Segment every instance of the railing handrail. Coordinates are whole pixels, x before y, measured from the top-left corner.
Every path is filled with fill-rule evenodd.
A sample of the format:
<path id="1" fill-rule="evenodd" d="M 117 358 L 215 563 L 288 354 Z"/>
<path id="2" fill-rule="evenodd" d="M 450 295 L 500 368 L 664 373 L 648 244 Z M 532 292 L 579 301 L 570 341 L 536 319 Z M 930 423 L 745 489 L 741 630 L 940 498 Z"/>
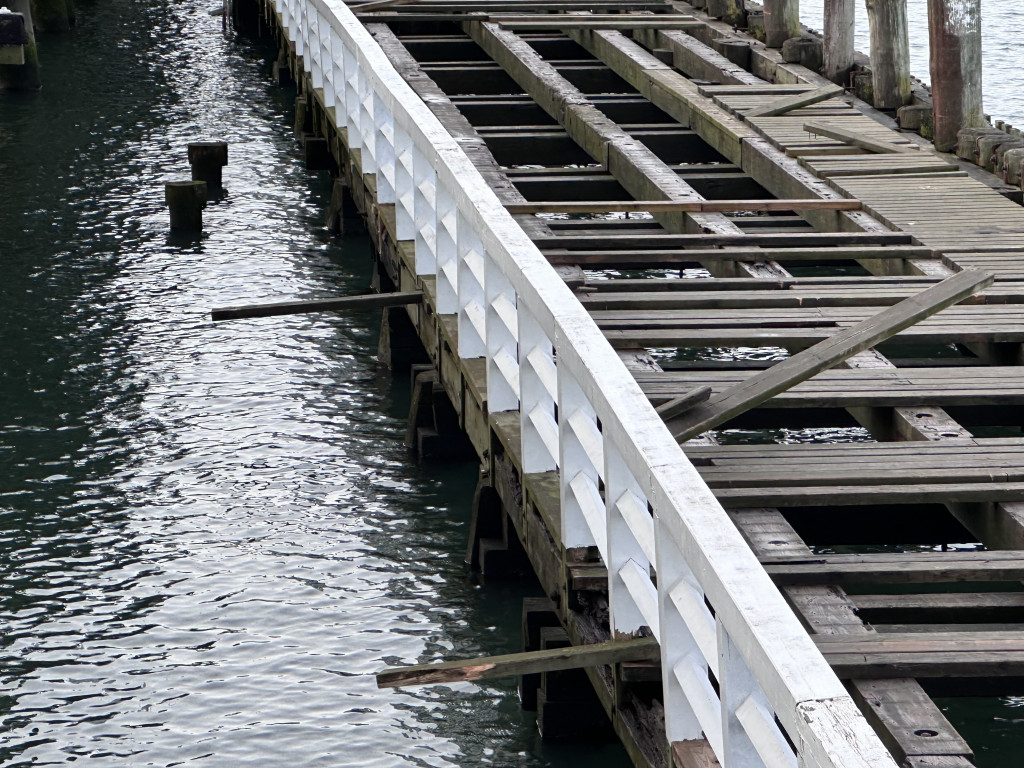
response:
<path id="1" fill-rule="evenodd" d="M 553 345 L 559 379 L 570 376 L 596 414 L 605 444 L 611 445 L 654 510 L 655 530 L 671 538 L 672 551 L 681 553 L 692 576 L 715 611 L 720 647 L 733 649 L 751 671 L 765 699 L 793 743 L 800 765 L 851 768 L 896 765 L 757 559 L 587 311 L 503 205 L 460 146 L 396 70 L 364 26 L 341 0 L 275 0 L 277 7 L 288 15 L 292 34 L 300 41 L 296 18 L 314 11 L 354 54 L 375 98 L 391 113 L 395 133 L 403 130 L 436 175 L 436 187 L 449 197 L 513 291 L 518 312 L 540 328 Z M 327 88 L 321 50 L 313 57 L 304 55 L 304 66 Z M 753 696 L 734 708 L 741 723 L 754 716 L 757 702 Z M 345 128 L 350 117 L 338 114 L 338 128 Z M 665 662 L 665 648 L 674 638 L 660 638 Z M 339 58 L 328 42 L 329 57 Z M 773 728 L 770 711 L 763 719 Z M 765 763 L 775 764 L 758 750 Z"/>

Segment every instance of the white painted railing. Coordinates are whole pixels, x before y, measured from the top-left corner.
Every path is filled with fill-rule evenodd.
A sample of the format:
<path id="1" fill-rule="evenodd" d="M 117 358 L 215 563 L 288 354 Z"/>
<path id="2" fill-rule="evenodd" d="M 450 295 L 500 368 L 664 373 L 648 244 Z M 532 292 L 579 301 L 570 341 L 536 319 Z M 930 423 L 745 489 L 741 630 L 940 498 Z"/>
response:
<path id="1" fill-rule="evenodd" d="M 296 50 L 353 149 L 359 149 L 363 172 L 375 174 L 379 202 L 395 204 L 399 239 L 414 241 L 417 273 L 436 277 L 438 312 L 458 314 L 459 353 L 463 358 L 486 357 L 488 410 L 520 412 L 525 472 L 560 471 L 563 542 L 567 547 L 596 546 L 608 568 L 612 630 L 629 633 L 647 625 L 660 642 L 668 740 L 708 739 L 725 768 L 833 768 L 894 767 L 893 762 L 751 551 L 586 311 L 505 209 L 462 150 L 394 69 L 366 30 L 339 0 L 273 0 Z"/>

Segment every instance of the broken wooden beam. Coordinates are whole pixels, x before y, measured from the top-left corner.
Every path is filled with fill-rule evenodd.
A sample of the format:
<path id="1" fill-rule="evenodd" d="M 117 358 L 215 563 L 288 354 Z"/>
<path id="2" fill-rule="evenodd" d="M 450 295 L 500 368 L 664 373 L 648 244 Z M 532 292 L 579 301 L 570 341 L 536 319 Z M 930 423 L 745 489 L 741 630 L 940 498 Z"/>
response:
<path id="1" fill-rule="evenodd" d="M 867 319 L 828 338 L 777 364 L 763 373 L 745 380 L 732 386 L 680 416 L 667 422 L 674 437 L 682 443 L 759 405 L 772 397 L 919 322 L 990 285 L 994 280 L 994 275 L 976 270 L 965 270 Z"/>
<path id="2" fill-rule="evenodd" d="M 673 399 L 657 407 L 656 412 L 665 420 L 671 419 L 682 414 L 710 398 L 712 391 L 711 386 L 702 386 L 693 389 L 681 396 Z"/>
<path id="3" fill-rule="evenodd" d="M 860 148 L 874 153 L 885 154 L 904 153 L 918 151 L 918 146 L 911 144 L 900 144 L 869 138 L 836 125 L 814 121 L 805 123 L 803 129 L 814 135 L 822 136 L 844 142 L 851 146 Z"/>
<path id="4" fill-rule="evenodd" d="M 487 678 L 513 676 L 612 664 L 627 661 L 652 661 L 660 658 L 659 646 L 655 638 L 640 638 L 568 647 L 436 663 L 388 668 L 376 674 L 378 688 L 412 685 L 439 684 L 470 681 Z"/>
<path id="5" fill-rule="evenodd" d="M 565 213 L 648 212 L 716 213 L 734 211 L 757 212 L 772 212 L 802 210 L 860 211 L 863 205 L 859 200 L 843 199 L 766 199 L 762 200 L 738 199 L 733 200 L 639 201 L 550 201 L 507 204 L 506 208 L 510 214 Z"/>
<path id="6" fill-rule="evenodd" d="M 330 311 L 373 309 L 420 303 L 423 294 L 417 291 L 362 295 L 327 299 L 294 301 L 216 308 L 211 311 L 211 319 L 215 321 L 300 314 Z"/>
<path id="7" fill-rule="evenodd" d="M 755 108 L 743 113 L 744 118 L 769 117 L 780 116 L 794 110 L 813 105 L 845 93 L 845 89 L 837 85 L 830 85 L 807 92 L 788 96 L 774 100 L 763 106 Z"/>

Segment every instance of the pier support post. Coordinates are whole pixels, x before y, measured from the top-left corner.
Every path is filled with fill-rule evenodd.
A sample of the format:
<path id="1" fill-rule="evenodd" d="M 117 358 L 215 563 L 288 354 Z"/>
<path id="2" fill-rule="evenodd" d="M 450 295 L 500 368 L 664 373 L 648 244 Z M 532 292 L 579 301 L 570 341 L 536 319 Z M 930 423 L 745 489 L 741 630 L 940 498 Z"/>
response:
<path id="1" fill-rule="evenodd" d="M 331 234 L 361 233 L 366 231 L 365 221 L 359 211 L 347 182 L 343 177 L 336 177 L 334 183 L 331 200 L 327 208 L 326 225 Z"/>
<path id="2" fill-rule="evenodd" d="M 764 26 L 766 38 L 766 45 L 771 48 L 780 48 L 786 40 L 800 35 L 799 6 L 799 0 L 764 0 Z"/>
<path id="3" fill-rule="evenodd" d="M 895 110 L 911 101 L 911 85 L 909 65 L 909 39 L 906 0 L 866 0 L 869 22 L 874 104 L 875 108 Z"/>
<path id="4" fill-rule="evenodd" d="M 980 0 L 928 0 L 930 55 L 930 71 L 932 82 L 935 146 L 941 151 L 948 151 L 956 147 L 958 131 L 968 128 L 983 128 L 985 124 L 982 100 L 981 15 Z"/>
<path id="5" fill-rule="evenodd" d="M 202 181 L 174 181 L 165 184 L 165 201 L 170 210 L 170 227 L 172 231 L 187 232 L 198 232 L 202 230 L 202 210 L 206 203 L 207 197 L 207 184 Z"/>
<path id="6" fill-rule="evenodd" d="M 745 26 L 746 22 L 746 13 L 744 0 L 708 0 L 707 7 L 707 11 L 708 15 L 715 18 L 719 18 L 723 21 L 734 26 Z"/>
<path id="7" fill-rule="evenodd" d="M 844 86 L 850 86 L 850 75 L 854 66 L 855 46 L 854 42 L 855 28 L 855 0 L 826 0 L 824 8 L 824 60 L 822 74 L 831 81 Z"/>
<path id="8" fill-rule="evenodd" d="M 33 0 L 33 5 L 35 12 L 35 23 L 42 32 L 68 32 L 74 24 L 74 12 L 72 0 Z"/>
<path id="9" fill-rule="evenodd" d="M 223 141 L 201 141 L 188 144 L 188 160 L 192 170 L 192 181 L 202 181 L 206 182 L 208 190 L 219 190 L 222 185 L 222 167 L 228 163 L 228 143 Z"/>
<path id="10" fill-rule="evenodd" d="M 23 15 L 24 23 L 24 33 L 26 41 L 23 47 L 24 63 L 20 64 L 0 64 L 0 90 L 8 89 L 17 90 L 38 90 L 41 86 L 37 50 L 34 33 L 32 12 L 30 0 L 8 0 L 0 4 L 5 6 L 15 13 Z"/>

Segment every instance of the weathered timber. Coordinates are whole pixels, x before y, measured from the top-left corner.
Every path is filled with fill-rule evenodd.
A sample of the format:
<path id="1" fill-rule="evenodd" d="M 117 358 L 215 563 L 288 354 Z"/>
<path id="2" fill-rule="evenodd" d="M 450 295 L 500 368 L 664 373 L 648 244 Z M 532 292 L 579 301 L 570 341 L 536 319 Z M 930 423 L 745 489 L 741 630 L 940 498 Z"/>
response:
<path id="1" fill-rule="evenodd" d="M 205 181 L 209 190 L 219 190 L 222 185 L 222 167 L 228 163 L 228 144 L 224 141 L 202 141 L 188 143 L 188 160 L 191 167 L 193 181 Z"/>
<path id="2" fill-rule="evenodd" d="M 513 214 L 560 213 L 598 213 L 615 211 L 636 212 L 659 212 L 716 213 L 732 211 L 765 212 L 812 210 L 831 210 L 856 211 L 862 208 L 860 201 L 847 199 L 765 200 L 736 200 L 658 201 L 629 201 L 533 202 L 517 204 L 506 204 L 506 209 Z"/>
<path id="3" fill-rule="evenodd" d="M 934 129 L 934 144 L 939 151 L 949 151 L 957 147 L 957 133 L 964 128 L 985 128 L 982 98 L 981 0 L 928 0 L 929 33 Z"/>
<path id="4" fill-rule="evenodd" d="M 917 147 L 913 145 L 905 145 L 872 139 L 835 125 L 815 121 L 804 123 L 803 130 L 816 135 L 824 136 L 845 142 L 850 145 L 878 153 L 904 153 L 916 151 Z"/>
<path id="5" fill-rule="evenodd" d="M 772 260 L 783 262 L 829 262 L 868 259 L 888 260 L 934 258 L 934 250 L 917 246 L 875 247 L 868 246 L 852 248 L 837 247 L 831 248 L 747 248 L 737 247 L 716 249 L 712 248 L 695 249 L 608 251 L 597 250 L 590 252 L 571 250 L 543 249 L 550 263 L 557 265 L 569 264 L 624 268 L 652 268 L 676 264 L 710 263 L 726 261 L 745 262 L 760 262 Z"/>
<path id="6" fill-rule="evenodd" d="M 422 665 L 388 668 L 376 674 L 377 683 L 379 688 L 469 681 L 497 677 L 513 676 L 619 663 L 625 661 L 649 661 L 658 659 L 660 654 L 658 643 L 652 638 L 642 638 L 536 651 Z"/>
<path id="7" fill-rule="evenodd" d="M 766 46 L 779 49 L 787 39 L 800 36 L 799 0 L 764 0 L 764 25 L 766 37 Z"/>
<path id="8" fill-rule="evenodd" d="M 784 96 L 761 107 L 757 107 L 744 113 L 745 117 L 766 117 L 783 115 L 791 111 L 816 104 L 826 100 L 845 93 L 844 88 L 837 86 L 826 86 L 809 92 L 788 96 Z"/>
<path id="9" fill-rule="evenodd" d="M 677 441 L 686 441 L 769 399 L 774 395 L 835 365 L 856 353 L 862 351 L 991 284 L 994 278 L 992 274 L 964 271 L 888 309 L 869 319 L 787 359 L 760 375 L 733 386 L 705 403 L 670 421 L 668 425 Z"/>
<path id="10" fill-rule="evenodd" d="M 668 420 L 684 413 L 694 407 L 698 404 L 707 400 L 712 395 L 712 389 L 708 386 L 696 387 L 684 395 L 675 398 L 661 405 L 656 408 L 657 413 L 664 419 Z"/>
<path id="11" fill-rule="evenodd" d="M 211 311 L 211 319 L 215 321 L 312 313 L 318 312 L 375 309 L 404 305 L 417 304 L 422 300 L 423 294 L 419 291 L 360 295 L 328 299 L 306 300 L 217 308 Z"/>
<path id="12" fill-rule="evenodd" d="M 172 231 L 185 232 L 198 232 L 202 230 L 203 222 L 202 211 L 206 204 L 208 197 L 206 181 L 174 181 L 165 183 L 165 202 L 170 212 L 170 227 Z"/>
<path id="13" fill-rule="evenodd" d="M 850 75 L 854 65 L 855 55 L 854 35 L 855 31 L 855 0 L 825 0 L 824 11 L 824 52 L 823 75 L 830 80 L 841 85 L 849 85 Z"/>
<path id="14" fill-rule="evenodd" d="M 870 30 L 871 59 L 874 106 L 883 109 L 896 109 L 910 102 L 911 94 L 909 39 L 906 0 L 866 0 Z"/>
<path id="15" fill-rule="evenodd" d="M 534 244 L 543 249 L 570 249 L 585 250 L 618 249 L 654 249 L 700 247 L 730 247 L 823 248 L 837 246 L 891 246 L 910 245 L 915 241 L 912 235 L 902 232 L 875 231 L 871 232 L 830 233 L 810 232 L 781 233 L 747 232 L 690 234 L 610 232 L 597 235 L 560 234 L 549 238 L 533 238 Z"/>
<path id="16" fill-rule="evenodd" d="M 762 561 L 769 574 L 778 584 L 916 584 L 966 582 L 1012 582 L 1024 579 L 1024 553 L 1011 551 L 987 552 L 950 552 L 897 553 L 880 553 L 861 555 L 832 555 L 799 559 L 785 558 L 778 562 L 766 557 Z"/>

